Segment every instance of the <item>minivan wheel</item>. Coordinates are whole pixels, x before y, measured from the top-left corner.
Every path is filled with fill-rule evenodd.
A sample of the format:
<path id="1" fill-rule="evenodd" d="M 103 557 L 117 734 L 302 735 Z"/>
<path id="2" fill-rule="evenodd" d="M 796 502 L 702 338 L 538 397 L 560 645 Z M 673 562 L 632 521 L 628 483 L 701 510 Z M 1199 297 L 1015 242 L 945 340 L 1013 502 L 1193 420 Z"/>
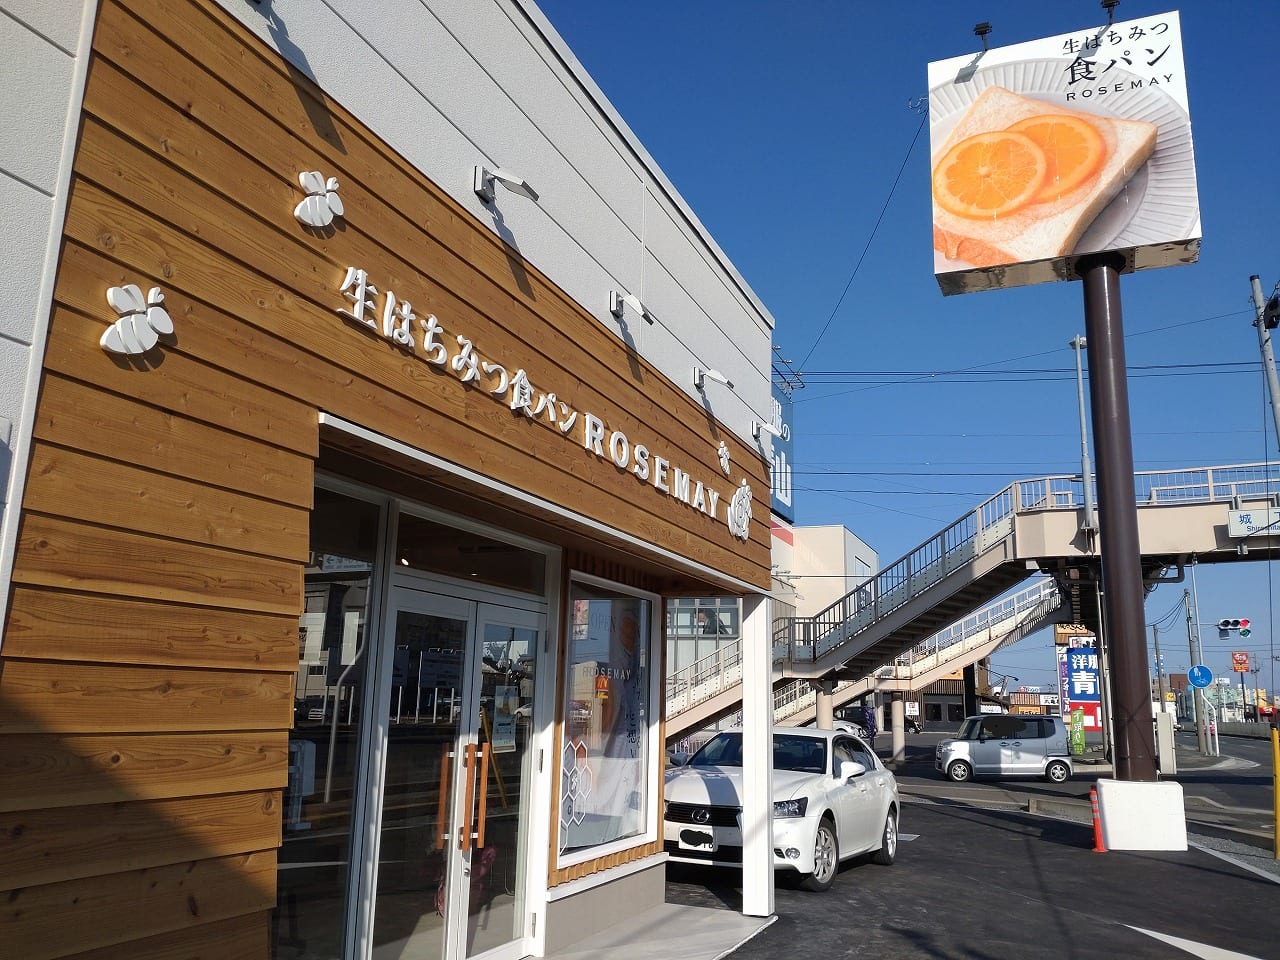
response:
<path id="1" fill-rule="evenodd" d="M 886 866 L 892 865 L 895 859 L 898 840 L 897 817 L 895 812 L 892 808 L 888 811 L 882 834 L 881 847 L 872 854 L 871 859 L 876 864 Z"/>
<path id="2" fill-rule="evenodd" d="M 950 780 L 959 783 L 970 781 L 972 777 L 972 768 L 966 761 L 958 760 L 952 763 L 947 769 L 947 774 Z"/>
<path id="3" fill-rule="evenodd" d="M 1068 780 L 1070 776 L 1070 770 L 1067 764 L 1062 761 L 1051 761 L 1046 767 L 1045 775 L 1047 780 L 1054 783 L 1062 783 Z"/>
<path id="4" fill-rule="evenodd" d="M 809 891 L 822 892 L 829 889 L 839 868 L 839 846 L 834 826 L 830 820 L 824 818 L 818 825 L 815 838 L 814 872 L 806 876 L 802 882 L 802 886 Z"/>

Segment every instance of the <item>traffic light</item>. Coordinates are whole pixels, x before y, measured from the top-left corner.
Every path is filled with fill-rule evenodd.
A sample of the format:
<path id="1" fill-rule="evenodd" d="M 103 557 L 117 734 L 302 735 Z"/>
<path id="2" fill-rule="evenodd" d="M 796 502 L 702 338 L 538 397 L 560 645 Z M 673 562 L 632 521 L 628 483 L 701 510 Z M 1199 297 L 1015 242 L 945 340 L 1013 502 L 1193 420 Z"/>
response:
<path id="1" fill-rule="evenodd" d="M 1238 631 L 1241 638 L 1246 638 L 1251 634 L 1250 625 L 1250 620 L 1246 618 L 1229 618 L 1218 621 L 1218 627 L 1221 632 Z"/>

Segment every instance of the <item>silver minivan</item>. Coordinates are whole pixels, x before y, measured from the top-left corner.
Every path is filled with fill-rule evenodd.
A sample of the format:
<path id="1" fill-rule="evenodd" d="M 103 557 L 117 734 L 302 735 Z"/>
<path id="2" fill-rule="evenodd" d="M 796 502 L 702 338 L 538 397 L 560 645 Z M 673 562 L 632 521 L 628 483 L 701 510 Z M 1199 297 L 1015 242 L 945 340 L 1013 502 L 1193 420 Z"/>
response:
<path id="1" fill-rule="evenodd" d="M 1061 783 L 1070 778 L 1073 772 L 1070 758 L 1066 726 L 1060 717 L 1004 714 L 988 714 L 966 718 L 955 738 L 944 739 L 937 745 L 934 768 L 954 782 L 965 782 L 976 776 L 1041 776 L 1052 782 Z"/>

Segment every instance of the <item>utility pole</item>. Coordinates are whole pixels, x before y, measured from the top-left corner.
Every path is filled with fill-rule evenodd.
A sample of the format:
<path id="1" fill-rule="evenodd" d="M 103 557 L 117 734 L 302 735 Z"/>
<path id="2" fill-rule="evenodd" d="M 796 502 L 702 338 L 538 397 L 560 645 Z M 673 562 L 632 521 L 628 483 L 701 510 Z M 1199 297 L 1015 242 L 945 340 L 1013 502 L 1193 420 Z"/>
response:
<path id="1" fill-rule="evenodd" d="M 1280 381 L 1272 348 L 1270 330 L 1280 324 L 1280 296 L 1273 295 L 1270 301 L 1264 302 L 1260 280 L 1257 275 L 1252 275 L 1250 279 L 1255 315 L 1254 325 L 1257 329 L 1261 353 L 1273 415 L 1273 425 L 1276 431 L 1278 444 L 1280 444 Z"/>
<path id="2" fill-rule="evenodd" d="M 1155 664 L 1157 676 L 1157 686 L 1159 699 L 1158 704 L 1158 709 L 1161 713 L 1165 712 L 1165 689 L 1163 661 L 1159 643 L 1159 626 L 1153 624 L 1155 659 Z"/>
<path id="3" fill-rule="evenodd" d="M 1207 755 L 1207 740 L 1205 727 L 1201 715 L 1201 695 L 1198 689 L 1192 687 L 1193 717 L 1198 739 L 1198 746 L 1201 753 Z M 1184 588 L 1184 606 L 1186 610 L 1187 631 L 1188 637 L 1190 661 L 1193 667 L 1199 663 L 1196 653 L 1193 631 L 1193 617 L 1189 591 Z"/>
<path id="4" fill-rule="evenodd" d="M 1082 352 L 1088 344 L 1085 337 L 1078 335 L 1068 342 L 1075 353 L 1079 416 L 1081 439 L 1081 458 L 1084 516 L 1081 528 L 1089 538 L 1097 531 L 1093 499 L 1093 486 L 1092 473 L 1088 448 L 1083 381 Z"/>

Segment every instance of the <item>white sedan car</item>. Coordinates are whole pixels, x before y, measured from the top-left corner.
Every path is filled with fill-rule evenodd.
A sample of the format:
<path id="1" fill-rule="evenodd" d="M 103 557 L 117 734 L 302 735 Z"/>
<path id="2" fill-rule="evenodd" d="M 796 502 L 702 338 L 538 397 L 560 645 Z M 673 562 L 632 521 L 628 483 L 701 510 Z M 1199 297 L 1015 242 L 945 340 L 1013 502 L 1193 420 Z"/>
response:
<path id="1" fill-rule="evenodd" d="M 819 891 L 829 888 L 842 860 L 870 852 L 875 863 L 892 865 L 898 842 L 899 797 L 895 778 L 860 738 L 845 731 L 786 727 L 773 730 L 773 840 L 775 869 L 798 872 L 806 888 Z M 719 866 L 742 865 L 741 811 L 742 779 L 742 733 L 735 730 L 718 733 L 684 764 L 667 771 L 665 787 L 664 845 L 672 861 Z"/>

